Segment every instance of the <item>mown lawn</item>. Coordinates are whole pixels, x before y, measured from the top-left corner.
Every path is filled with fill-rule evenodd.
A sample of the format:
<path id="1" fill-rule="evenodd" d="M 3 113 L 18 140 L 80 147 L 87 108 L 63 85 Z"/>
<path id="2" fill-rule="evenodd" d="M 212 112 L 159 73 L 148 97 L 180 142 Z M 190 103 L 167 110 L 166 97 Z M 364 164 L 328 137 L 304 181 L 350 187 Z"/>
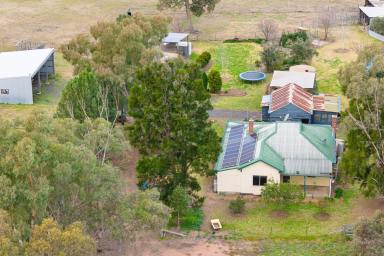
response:
<path id="1" fill-rule="evenodd" d="M 261 109 L 260 105 L 261 99 L 271 78 L 271 73 L 264 82 L 256 84 L 247 84 L 242 82 L 238 77 L 240 73 L 249 70 L 255 70 L 256 68 L 254 64 L 256 60 L 260 59 L 260 53 L 262 50 L 262 46 L 254 43 L 233 43 L 211 42 L 194 42 L 194 48 L 198 54 L 205 50 L 209 51 L 212 55 L 213 65 L 211 67 L 221 71 L 223 82 L 223 91 L 233 88 L 243 90 L 248 94 L 243 97 L 231 97 L 227 96 L 213 97 L 212 103 L 216 109 L 227 109 L 256 111 Z M 317 49 L 318 55 L 313 58 L 312 64 L 317 70 L 316 78 L 317 84 L 317 89 L 318 93 L 335 94 L 340 95 L 342 100 L 342 109 L 346 108 L 348 104 L 346 98 L 342 95 L 341 86 L 337 78 L 339 69 L 345 64 L 355 59 L 357 55 L 356 47 L 369 44 L 375 43 L 375 40 L 371 38 L 357 26 L 346 27 L 344 32 L 337 30 L 331 32 L 336 36 L 333 41 Z M 343 33 L 344 39 L 338 36 Z"/>
<path id="2" fill-rule="evenodd" d="M 263 82 L 259 83 L 250 84 L 242 82 L 239 78 L 240 73 L 251 70 L 257 70 L 254 64 L 256 60 L 260 59 L 260 53 L 262 49 L 260 45 L 253 43 L 244 43 L 198 42 L 194 42 L 195 49 L 200 53 L 205 50 L 211 52 L 213 64 L 211 68 L 216 69 L 220 71 L 223 79 L 223 86 L 222 90 L 226 91 L 231 88 L 245 91 L 247 95 L 242 97 L 226 96 L 221 96 L 213 97 L 212 101 L 214 108 L 219 109 L 246 110 L 251 111 L 255 111 L 260 109 L 261 98 L 265 93 L 267 81 L 269 81 L 270 77 Z"/>

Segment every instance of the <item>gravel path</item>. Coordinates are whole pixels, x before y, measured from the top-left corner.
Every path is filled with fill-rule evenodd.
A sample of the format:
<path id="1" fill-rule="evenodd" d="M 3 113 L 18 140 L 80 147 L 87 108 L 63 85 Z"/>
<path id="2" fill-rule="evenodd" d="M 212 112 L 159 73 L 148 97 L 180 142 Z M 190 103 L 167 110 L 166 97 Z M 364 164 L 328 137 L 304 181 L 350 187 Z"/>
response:
<path id="1" fill-rule="evenodd" d="M 234 110 L 230 110 L 217 109 L 209 111 L 209 114 L 210 118 L 223 118 L 233 120 L 242 120 L 247 119 L 251 117 L 257 120 L 261 120 L 261 112 L 240 111 Z"/>

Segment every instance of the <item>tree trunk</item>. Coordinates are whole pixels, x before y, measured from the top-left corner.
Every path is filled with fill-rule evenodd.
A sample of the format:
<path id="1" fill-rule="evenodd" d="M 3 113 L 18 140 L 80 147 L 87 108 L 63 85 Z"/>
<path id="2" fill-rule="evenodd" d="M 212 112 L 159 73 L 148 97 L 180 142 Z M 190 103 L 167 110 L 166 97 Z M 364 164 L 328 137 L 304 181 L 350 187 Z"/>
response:
<path id="1" fill-rule="evenodd" d="M 179 210 L 177 213 L 177 225 L 179 231 L 180 229 L 180 219 Z"/>
<path id="2" fill-rule="evenodd" d="M 186 13 L 189 24 L 189 29 L 188 29 L 190 33 L 194 32 L 194 29 L 192 21 L 192 14 L 190 8 L 190 4 L 189 0 L 186 0 L 185 3 Z"/>

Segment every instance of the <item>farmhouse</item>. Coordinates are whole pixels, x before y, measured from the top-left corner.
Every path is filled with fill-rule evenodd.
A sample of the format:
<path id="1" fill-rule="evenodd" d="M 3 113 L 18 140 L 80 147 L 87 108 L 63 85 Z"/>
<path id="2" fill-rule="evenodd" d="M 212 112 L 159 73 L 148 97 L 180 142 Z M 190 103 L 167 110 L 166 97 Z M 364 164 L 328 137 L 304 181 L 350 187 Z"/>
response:
<path id="1" fill-rule="evenodd" d="M 325 124 L 332 125 L 332 118 L 337 118 L 340 112 L 340 97 L 331 95 L 319 94 L 321 95 L 313 95 L 305 90 L 299 85 L 291 83 L 286 85 L 283 87 L 274 91 L 269 95 L 262 96 L 262 121 L 281 121 L 285 120 L 300 121 L 304 123 L 321 124 Z"/>
<path id="2" fill-rule="evenodd" d="M 51 48 L 47 49 L 41 49 L 7 52 L 0 52 L 0 103 L 19 104 L 33 104 L 33 92 L 35 91 L 39 92 L 41 87 L 41 82 L 47 80 L 49 75 L 55 73 L 54 64 L 54 49 Z"/>
<path id="3" fill-rule="evenodd" d="M 336 141 L 331 126 L 327 125 L 311 125 L 294 122 L 255 123 L 251 120 L 247 122 L 228 122 L 222 144 L 222 150 L 215 167 L 216 173 L 216 190 L 220 193 L 238 193 L 260 195 L 263 187 L 268 182 L 290 182 L 302 186 L 305 192 L 314 196 L 329 196 L 331 192 L 333 167 L 336 162 Z"/>
<path id="4" fill-rule="evenodd" d="M 272 90 L 281 88 L 290 83 L 298 84 L 305 89 L 310 91 L 314 89 L 315 85 L 315 80 L 316 74 L 313 72 L 307 72 L 287 71 L 274 71 L 272 79 L 270 85 L 270 87 Z"/>

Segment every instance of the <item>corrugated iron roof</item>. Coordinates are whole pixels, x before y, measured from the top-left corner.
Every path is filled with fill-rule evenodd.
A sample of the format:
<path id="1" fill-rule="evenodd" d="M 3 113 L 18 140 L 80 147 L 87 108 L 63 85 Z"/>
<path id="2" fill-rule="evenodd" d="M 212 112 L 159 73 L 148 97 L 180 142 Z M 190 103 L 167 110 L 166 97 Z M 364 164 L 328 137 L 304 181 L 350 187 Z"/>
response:
<path id="1" fill-rule="evenodd" d="M 313 89 L 315 85 L 315 73 L 309 72 L 304 72 L 284 71 L 274 71 L 271 83 L 270 84 L 271 87 L 278 87 L 276 88 L 282 87 L 288 84 L 293 83 L 297 84 L 306 89 Z"/>
<path id="2" fill-rule="evenodd" d="M 270 165 L 286 175 L 324 176 L 329 176 L 332 171 L 332 164 L 336 162 L 335 148 L 336 146 L 331 127 L 327 125 L 309 125 L 296 122 L 254 123 L 254 129 L 257 139 L 256 147 L 253 153 L 253 157 L 249 162 L 242 164 L 238 163 L 234 166 L 227 168 L 222 168 L 223 156 L 226 151 L 228 135 L 232 127 L 238 127 L 241 123 L 245 134 L 248 129 L 248 122 L 229 122 L 224 137 L 223 148 L 223 152 L 219 157 L 215 168 L 218 172 L 230 169 L 241 169 L 258 161 L 262 161 Z"/>
<path id="3" fill-rule="evenodd" d="M 369 18 L 382 17 L 384 17 L 384 6 L 376 7 L 367 7 L 361 6 L 363 7 L 359 7 L 361 11 L 365 13 Z"/>
<path id="4" fill-rule="evenodd" d="M 313 95 L 307 92 L 300 86 L 290 83 L 292 84 L 288 84 L 281 88 L 272 92 L 271 97 L 271 103 L 269 108 L 269 112 L 273 112 L 289 104 L 292 104 L 300 108 L 306 112 L 312 113 L 313 107 Z"/>
<path id="5" fill-rule="evenodd" d="M 312 114 L 314 110 L 321 111 L 340 112 L 340 101 L 339 96 L 328 95 L 322 94 L 317 95 L 313 95 L 306 91 L 300 86 L 296 84 L 288 84 L 281 88 L 276 90 L 271 93 L 269 101 L 262 102 L 262 106 L 269 106 L 269 112 L 271 113 L 284 107 L 288 105 L 288 104 L 292 104 L 306 112 Z"/>
<path id="6" fill-rule="evenodd" d="M 19 51 L 4 52 L 0 52 L 0 79 L 6 78 L 19 77 L 33 77 L 39 70 L 54 52 L 54 48 L 47 48 L 43 49 L 39 49 Z"/>

